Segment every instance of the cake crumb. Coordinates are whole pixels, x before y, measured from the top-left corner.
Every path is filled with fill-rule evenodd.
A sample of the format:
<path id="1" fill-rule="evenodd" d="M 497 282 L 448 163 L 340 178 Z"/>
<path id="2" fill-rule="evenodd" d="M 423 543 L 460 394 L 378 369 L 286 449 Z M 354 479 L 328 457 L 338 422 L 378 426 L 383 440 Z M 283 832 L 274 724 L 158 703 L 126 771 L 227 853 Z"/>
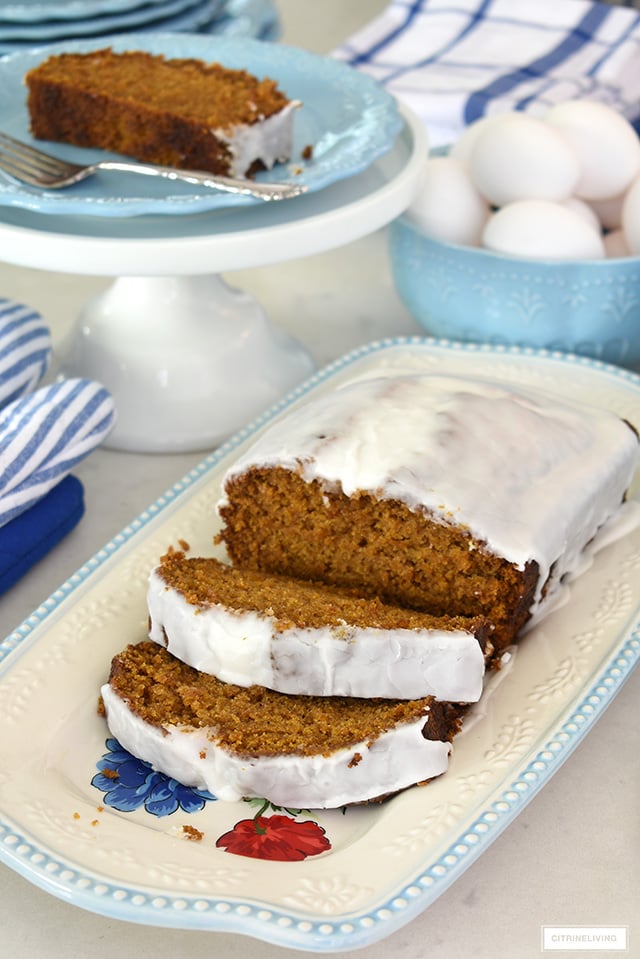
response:
<path id="1" fill-rule="evenodd" d="M 182 825 L 182 830 L 185 838 L 191 841 L 201 841 L 204 837 L 204 833 L 200 830 L 193 826 L 189 824 Z"/>
<path id="2" fill-rule="evenodd" d="M 169 831 L 171 835 L 177 838 L 193 842 L 201 842 L 204 838 L 204 832 L 189 824 L 185 824 L 172 827 Z"/>

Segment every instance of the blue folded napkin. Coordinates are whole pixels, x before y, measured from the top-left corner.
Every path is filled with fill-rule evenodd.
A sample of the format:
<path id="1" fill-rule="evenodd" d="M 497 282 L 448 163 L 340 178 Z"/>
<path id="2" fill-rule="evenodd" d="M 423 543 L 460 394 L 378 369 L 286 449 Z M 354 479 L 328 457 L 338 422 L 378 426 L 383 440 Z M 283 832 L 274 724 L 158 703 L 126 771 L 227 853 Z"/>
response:
<path id="1" fill-rule="evenodd" d="M 112 397 L 103 386 L 87 379 L 70 379 L 33 390 L 48 368 L 51 354 L 51 334 L 39 313 L 22 304 L 0 298 L 0 593 L 4 592 L 76 525 L 84 511 L 83 487 L 78 479 L 70 475 L 72 469 L 104 440 L 115 424 L 115 410 Z"/>
<path id="2" fill-rule="evenodd" d="M 515 110 L 543 113 L 553 103 L 577 98 L 603 101 L 633 122 L 640 118 L 640 10 L 581 0 L 393 0 L 382 14 L 336 49 L 333 55 L 372 75 L 425 121 L 432 147 L 453 143 L 467 125 L 485 115 Z"/>
<path id="3" fill-rule="evenodd" d="M 32 506 L 5 525 L 0 531 L 0 595 L 8 590 L 38 561 L 44 557 L 56 544 L 74 528 L 84 513 L 84 491 L 81 482 L 74 476 L 68 475 Z"/>

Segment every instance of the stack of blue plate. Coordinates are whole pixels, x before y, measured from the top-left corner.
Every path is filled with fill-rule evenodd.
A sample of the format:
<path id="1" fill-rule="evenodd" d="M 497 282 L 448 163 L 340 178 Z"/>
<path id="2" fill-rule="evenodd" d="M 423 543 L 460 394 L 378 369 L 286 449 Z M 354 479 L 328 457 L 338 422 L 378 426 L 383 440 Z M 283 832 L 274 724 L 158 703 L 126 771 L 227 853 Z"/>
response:
<path id="1" fill-rule="evenodd" d="M 280 23 L 272 0 L 0 0 L 0 56 L 60 42 L 139 32 L 182 32 L 240 36 L 269 40 L 277 39 Z"/>

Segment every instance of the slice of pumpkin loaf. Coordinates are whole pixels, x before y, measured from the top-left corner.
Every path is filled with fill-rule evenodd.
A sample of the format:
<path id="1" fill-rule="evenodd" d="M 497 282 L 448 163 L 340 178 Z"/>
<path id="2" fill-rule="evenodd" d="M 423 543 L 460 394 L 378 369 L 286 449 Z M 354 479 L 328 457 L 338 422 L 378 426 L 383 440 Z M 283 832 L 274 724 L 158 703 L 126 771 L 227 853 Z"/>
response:
<path id="1" fill-rule="evenodd" d="M 455 709 L 430 697 L 410 701 L 366 700 L 349 697 L 289 696 L 256 686 L 246 688 L 222 682 L 185 664 L 154 642 L 146 641 L 129 646 L 112 660 L 109 680 L 100 691 L 108 727 L 125 749 L 183 784 L 209 790 L 221 800 L 234 801 L 255 795 L 287 808 L 329 808 L 375 800 L 446 772 L 453 735 L 458 731 L 458 715 Z"/>
<path id="2" fill-rule="evenodd" d="M 240 686 L 259 685 L 290 694 L 331 695 L 412 699 L 431 695 L 445 701 L 476 702 L 482 693 L 485 659 L 491 656 L 490 630 L 484 620 L 441 617 L 385 604 L 375 597 L 364 597 L 351 590 L 233 567 L 210 557 L 188 557 L 182 552 L 170 551 L 150 575 L 147 599 L 151 638 L 189 665 Z"/>
<path id="3" fill-rule="evenodd" d="M 246 70 L 229 69 L 218 63 L 207 63 L 194 59 L 171 59 L 141 51 L 114 52 L 110 47 L 85 53 L 66 53 L 50 56 L 26 74 L 31 132 L 36 138 L 113 151 L 146 162 L 241 177 L 291 158 L 293 115 L 300 102 L 289 100 L 271 78 L 258 79 Z"/>
<path id="4" fill-rule="evenodd" d="M 262 432 L 226 472 L 218 509 L 223 525 L 217 541 L 223 542 L 234 565 L 365 590 L 389 602 L 442 615 L 485 616 L 495 625 L 492 641 L 498 653 L 512 643 L 526 622 L 541 617 L 551 606 L 565 579 L 580 569 L 593 536 L 619 510 L 638 463 L 638 436 L 629 424 L 607 410 L 487 380 L 432 374 L 363 379 L 316 395 L 300 403 Z"/>

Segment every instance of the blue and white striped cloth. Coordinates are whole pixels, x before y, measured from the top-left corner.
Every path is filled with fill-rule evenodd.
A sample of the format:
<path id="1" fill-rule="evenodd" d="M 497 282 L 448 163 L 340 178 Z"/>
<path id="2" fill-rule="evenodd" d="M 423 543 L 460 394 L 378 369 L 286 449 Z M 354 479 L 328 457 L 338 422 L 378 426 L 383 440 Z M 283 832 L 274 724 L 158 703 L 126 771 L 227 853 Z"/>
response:
<path id="1" fill-rule="evenodd" d="M 30 307 L 6 298 L 0 298 L 0 528 L 33 506 L 66 477 L 74 466 L 104 440 L 115 424 L 114 400 L 102 385 L 86 379 L 71 379 L 33 391 L 48 369 L 52 351 L 50 331 L 40 314 Z"/>
<path id="2" fill-rule="evenodd" d="M 4 526 L 36 503 L 67 476 L 76 464 L 102 442 L 115 424 L 115 410 L 112 396 L 103 386 L 90 380 L 70 379 L 44 387 L 13 400 L 0 410 L 0 527 Z M 34 347 L 33 356 L 38 356 L 37 337 L 30 341 L 27 336 L 23 344 L 24 369 L 29 366 L 29 343 Z M 21 365 L 18 360 L 14 366 L 9 364 L 7 382 L 17 382 L 13 371 Z M 6 340 L 15 344 L 14 358 L 20 354 L 16 341 Z"/>
<path id="3" fill-rule="evenodd" d="M 335 50 L 333 55 L 370 74 L 423 119 L 433 147 L 452 143 L 467 125 L 487 114 L 516 110 L 541 113 L 553 103 L 576 98 L 591 99 L 606 103 L 633 121 L 640 117 L 640 12 L 632 8 L 582 0 L 393 0 L 381 15 Z"/>
<path id="4" fill-rule="evenodd" d="M 49 365 L 51 354 L 51 336 L 48 328 L 40 314 L 28 306 L 5 298 L 0 298 L 0 408 L 34 388 L 44 375 Z"/>
<path id="5" fill-rule="evenodd" d="M 68 379 L 39 389 L 7 405 L 0 413 L 0 528 L 37 502 L 66 476 L 74 466 L 104 440 L 116 422 L 113 397 L 102 385 L 87 379 Z"/>

